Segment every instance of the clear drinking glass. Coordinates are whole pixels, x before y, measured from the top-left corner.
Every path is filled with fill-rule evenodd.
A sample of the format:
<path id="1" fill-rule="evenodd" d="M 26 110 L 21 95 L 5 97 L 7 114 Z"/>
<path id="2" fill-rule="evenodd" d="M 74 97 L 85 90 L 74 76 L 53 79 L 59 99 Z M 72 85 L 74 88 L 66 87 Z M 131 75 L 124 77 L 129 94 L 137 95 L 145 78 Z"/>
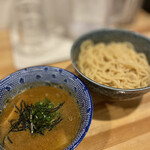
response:
<path id="1" fill-rule="evenodd" d="M 11 32 L 12 50 L 14 58 L 14 64 L 17 69 L 36 65 L 40 65 L 62 61 L 69 58 L 70 53 L 69 53 L 72 42 L 67 39 L 63 36 L 65 30 L 64 25 L 64 18 L 61 16 L 65 16 L 63 9 L 60 9 L 63 0 L 59 3 L 58 4 L 58 0 L 14 0 L 14 9 L 12 19 Z"/>
<path id="2" fill-rule="evenodd" d="M 70 16 L 68 20 L 68 33 L 71 37 L 76 38 L 83 34 L 92 30 L 96 30 L 97 29 L 114 27 L 119 24 L 127 23 L 131 22 L 139 9 L 141 5 L 143 0 L 70 0 L 68 3 L 70 7 L 70 13 L 69 11 Z"/>
<path id="3" fill-rule="evenodd" d="M 12 41 L 14 48 L 18 53 L 22 53 L 24 55 L 29 55 L 27 54 L 34 55 L 38 55 L 42 53 L 47 50 L 45 43 L 47 35 L 46 27 L 43 19 L 42 0 L 16 0 L 15 2 L 13 16 L 14 14 L 12 28 L 11 33 Z"/>
<path id="4" fill-rule="evenodd" d="M 71 0 L 69 1 L 70 9 L 70 17 L 68 21 L 68 32 L 71 37 L 76 38 L 81 35 L 85 33 L 86 32 L 90 32 L 88 31 L 93 30 L 104 27 L 107 25 L 108 18 L 107 20 L 108 9 L 107 11 L 108 0 Z"/>

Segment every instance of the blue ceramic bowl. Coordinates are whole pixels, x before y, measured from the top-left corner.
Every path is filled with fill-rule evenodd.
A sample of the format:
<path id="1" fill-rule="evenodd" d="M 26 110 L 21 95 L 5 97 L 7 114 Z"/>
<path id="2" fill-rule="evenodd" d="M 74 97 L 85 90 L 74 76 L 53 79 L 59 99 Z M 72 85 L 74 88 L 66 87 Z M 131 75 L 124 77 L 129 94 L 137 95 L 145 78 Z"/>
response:
<path id="1" fill-rule="evenodd" d="M 80 50 L 80 46 L 82 42 L 88 39 L 90 39 L 94 41 L 94 43 L 102 42 L 107 43 L 114 41 L 115 42 L 122 42 L 126 41 L 131 42 L 134 46 L 136 51 L 145 53 L 149 62 L 150 65 L 150 39 L 140 34 L 130 31 L 125 30 L 109 29 L 101 29 L 103 30 L 99 30 L 91 32 L 82 36 L 75 41 L 72 47 L 71 52 L 71 57 L 72 63 L 78 74 L 81 80 L 84 81 L 88 88 L 95 92 L 96 93 L 103 98 L 103 100 L 123 101 L 128 100 L 141 99 L 144 94 L 150 91 L 150 86 L 142 88 L 134 89 L 126 90 L 128 89 L 122 89 L 110 87 L 96 82 L 92 80 L 86 76 L 82 73 L 80 71 L 78 68 L 76 63 L 78 59 L 78 57 Z"/>
<path id="2" fill-rule="evenodd" d="M 31 85 L 37 83 L 37 85 L 46 84 L 52 84 L 52 83 L 61 85 L 60 88 L 65 87 L 69 90 L 70 94 L 74 95 L 75 99 L 76 100 L 80 110 L 81 117 L 81 121 L 79 129 L 77 134 L 74 140 L 66 149 L 66 150 L 70 150 L 75 149 L 82 140 L 86 134 L 89 128 L 92 118 L 93 110 L 93 106 L 91 97 L 89 92 L 86 86 L 78 77 L 71 73 L 63 69 L 54 67 L 44 66 L 38 66 L 36 67 L 32 67 L 23 69 L 16 72 L 12 74 L 1 80 L 0 81 L 0 111 L 2 111 L 8 101 L 10 97 L 14 96 L 23 90 L 28 86 L 26 85 Z"/>

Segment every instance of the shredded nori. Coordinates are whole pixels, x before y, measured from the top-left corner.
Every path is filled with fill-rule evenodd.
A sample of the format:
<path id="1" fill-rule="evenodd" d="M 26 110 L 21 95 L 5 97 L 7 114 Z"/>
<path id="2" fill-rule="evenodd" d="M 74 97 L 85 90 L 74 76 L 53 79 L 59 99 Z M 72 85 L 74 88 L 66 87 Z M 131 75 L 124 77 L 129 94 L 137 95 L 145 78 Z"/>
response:
<path id="1" fill-rule="evenodd" d="M 64 105 L 64 102 L 60 104 L 55 107 L 53 103 L 47 98 L 45 98 L 45 100 L 38 102 L 33 105 L 34 104 L 27 105 L 23 99 L 20 103 L 20 107 L 18 107 L 15 105 L 16 110 L 15 111 L 18 115 L 18 119 L 13 119 L 9 121 L 10 125 L 10 130 L 9 130 L 7 135 L 3 137 L 3 144 L 4 146 L 5 142 L 6 137 L 10 143 L 12 143 L 14 142 L 10 139 L 9 134 L 12 132 L 17 132 L 29 130 L 32 136 L 34 134 L 39 134 L 44 135 L 44 131 L 47 129 L 50 131 L 59 123 L 62 121 L 61 113 L 57 111 Z"/>

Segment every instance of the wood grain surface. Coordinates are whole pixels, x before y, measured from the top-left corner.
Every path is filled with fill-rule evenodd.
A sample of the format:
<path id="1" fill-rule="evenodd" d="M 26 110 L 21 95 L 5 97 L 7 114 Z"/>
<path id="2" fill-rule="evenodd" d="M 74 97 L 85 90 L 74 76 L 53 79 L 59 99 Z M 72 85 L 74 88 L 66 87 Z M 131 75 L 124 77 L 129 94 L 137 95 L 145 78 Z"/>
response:
<path id="1" fill-rule="evenodd" d="M 89 130 L 86 136 L 80 144 L 75 150 L 150 150 L 150 93 L 146 94 L 141 101 L 121 102 L 113 103 L 109 103 L 102 99 L 94 93 L 90 91 L 92 96 L 94 107 L 93 119 Z M 0 33 L 0 79 L 17 70 L 13 66 L 12 50 L 9 36 L 9 30 L 2 30 Z M 149 37 L 150 37 L 150 15 L 142 11 L 140 11 L 136 17 L 135 15 L 135 20 L 130 25 L 126 25 L 119 27 L 139 32 Z M 72 65 L 70 60 L 68 60 L 63 62 L 59 62 L 55 64 L 45 64 L 47 65 L 59 67 L 66 69 L 74 73 L 76 73 Z"/>

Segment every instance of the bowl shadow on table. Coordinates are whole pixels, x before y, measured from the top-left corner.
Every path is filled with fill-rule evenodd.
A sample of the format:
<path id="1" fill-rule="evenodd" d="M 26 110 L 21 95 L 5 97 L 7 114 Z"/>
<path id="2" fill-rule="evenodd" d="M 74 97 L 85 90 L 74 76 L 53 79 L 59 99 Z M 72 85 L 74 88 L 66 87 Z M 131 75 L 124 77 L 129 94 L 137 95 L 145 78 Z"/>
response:
<path id="1" fill-rule="evenodd" d="M 137 98 L 137 99 L 125 101 L 110 101 L 108 97 L 101 95 L 100 94 L 95 92 L 90 89 L 89 90 L 90 92 L 92 97 L 93 103 L 93 109 L 94 107 L 93 114 L 93 119 L 102 120 L 113 120 L 125 117 L 129 115 L 135 111 L 137 109 L 141 102 L 142 97 Z"/>
<path id="2" fill-rule="evenodd" d="M 105 99 L 106 97 L 101 96 L 89 89 L 92 97 L 93 103 L 93 119 L 94 123 L 97 119 L 98 121 L 98 125 L 100 126 L 98 130 L 99 132 L 95 134 L 84 139 L 83 142 L 85 142 L 84 147 L 83 148 L 81 144 L 81 150 L 83 149 L 87 149 L 92 150 L 93 148 L 89 146 L 94 144 L 97 148 L 98 150 L 102 150 L 109 147 L 107 146 L 110 144 L 110 140 L 112 136 L 111 133 L 113 129 L 111 124 L 113 120 L 121 119 L 122 118 L 127 116 L 131 114 L 137 109 L 141 102 L 141 99 L 134 100 L 130 101 L 116 102 L 112 102 L 108 101 Z M 95 124 L 93 123 L 94 124 L 93 126 L 95 127 Z M 92 132 L 90 129 L 89 132 Z M 85 145 L 88 145 L 87 148 Z M 91 143 L 89 144 L 86 143 Z M 97 128 L 97 125 L 96 126 Z"/>

